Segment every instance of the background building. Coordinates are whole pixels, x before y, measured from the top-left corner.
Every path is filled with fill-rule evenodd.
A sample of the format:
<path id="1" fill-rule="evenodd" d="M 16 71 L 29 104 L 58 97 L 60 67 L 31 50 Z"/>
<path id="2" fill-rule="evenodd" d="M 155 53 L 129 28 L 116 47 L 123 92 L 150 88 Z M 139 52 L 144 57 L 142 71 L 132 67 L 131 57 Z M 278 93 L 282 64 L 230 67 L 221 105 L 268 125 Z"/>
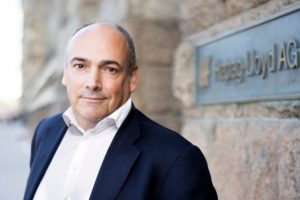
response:
<path id="1" fill-rule="evenodd" d="M 64 47 L 67 40 L 73 31 L 83 24 L 103 20 L 110 20 L 124 25 L 132 35 L 135 41 L 137 52 L 137 61 L 141 71 L 141 76 L 138 92 L 133 96 L 136 106 L 156 120 L 170 128 L 179 131 L 187 138 L 201 148 L 207 159 L 220 200 L 264 200 L 300 199 L 300 140 L 299 131 L 300 99 L 266 100 L 241 103 L 216 104 L 201 106 L 195 102 L 194 68 L 194 44 L 188 40 L 196 34 L 199 40 L 208 40 L 218 35 L 232 31 L 251 24 L 299 4 L 298 0 L 188 0 L 184 1 L 174 0 L 153 0 L 149 1 L 133 0 L 23 0 L 24 14 L 23 71 L 23 108 L 28 124 L 33 128 L 40 119 L 51 114 L 64 110 L 68 107 L 66 92 L 60 81 L 62 76 Z"/>

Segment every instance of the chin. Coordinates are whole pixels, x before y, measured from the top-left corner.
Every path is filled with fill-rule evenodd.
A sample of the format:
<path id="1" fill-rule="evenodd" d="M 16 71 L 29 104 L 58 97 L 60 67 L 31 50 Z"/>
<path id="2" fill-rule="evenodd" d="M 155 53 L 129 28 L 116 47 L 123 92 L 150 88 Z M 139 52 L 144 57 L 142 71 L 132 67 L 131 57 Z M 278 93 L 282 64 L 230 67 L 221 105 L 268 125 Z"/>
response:
<path id="1" fill-rule="evenodd" d="M 82 116 L 85 116 L 83 117 L 91 121 L 99 121 L 107 116 L 107 115 L 100 113 L 94 112 L 96 111 L 92 111 L 88 112 L 90 111 L 86 111 L 82 113 Z"/>

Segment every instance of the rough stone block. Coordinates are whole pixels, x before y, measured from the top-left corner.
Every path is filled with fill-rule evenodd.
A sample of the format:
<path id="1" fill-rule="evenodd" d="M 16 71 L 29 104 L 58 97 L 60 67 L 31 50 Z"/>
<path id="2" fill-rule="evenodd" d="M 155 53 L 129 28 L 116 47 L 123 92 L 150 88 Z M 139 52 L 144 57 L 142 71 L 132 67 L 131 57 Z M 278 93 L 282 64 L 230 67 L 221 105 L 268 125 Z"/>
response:
<path id="1" fill-rule="evenodd" d="M 146 1 L 142 0 L 129 0 L 130 8 L 130 14 L 129 14 L 131 17 L 144 18 L 157 20 L 162 19 L 164 20 L 177 18 L 178 12 L 178 10 L 179 0 L 163 0 L 165 1 L 157 0 Z"/>
<path id="2" fill-rule="evenodd" d="M 216 17 L 220 12 L 218 4 L 219 0 L 205 1 L 198 1 L 189 0 L 185 1 L 180 2 L 180 16 L 179 14 L 181 21 L 181 31 L 185 33 L 190 34 L 193 32 L 199 31 L 205 27 L 207 27 L 212 24 L 216 22 L 217 18 Z"/>
<path id="3" fill-rule="evenodd" d="M 235 119 L 227 120 L 225 119 L 203 120 L 191 120 L 186 122 L 183 129 L 183 135 L 200 147 L 207 159 L 211 171 L 212 177 L 220 199 L 227 200 L 237 200 L 244 199 L 251 200 L 272 199 L 276 200 L 278 195 L 277 170 L 277 139 L 278 120 L 253 119 L 243 120 Z"/>
<path id="4" fill-rule="evenodd" d="M 297 1 L 297 0 L 253 0 L 249 1 L 245 0 L 225 0 L 221 1 L 217 0 L 207 1 L 204 0 L 200 1 L 188 0 L 186 1 L 182 1 L 180 5 L 180 13 L 179 17 L 180 21 L 180 29 L 183 34 L 187 36 L 197 32 L 200 32 L 217 24 L 225 27 L 228 25 L 223 23 L 225 19 L 238 18 L 244 22 L 244 24 L 248 24 L 254 20 L 268 15 L 276 12 L 281 9 L 285 6 Z"/>
<path id="5" fill-rule="evenodd" d="M 278 150 L 278 184 L 279 188 L 278 199 L 291 199 L 300 200 L 300 133 L 300 123 L 299 119 L 296 120 L 285 120 L 284 119 L 285 123 L 280 123 L 279 127 Z"/>
<path id="6" fill-rule="evenodd" d="M 148 64 L 152 64 L 170 66 L 173 61 L 174 51 L 179 43 L 180 35 L 177 29 L 178 27 L 176 21 L 160 21 L 138 20 L 134 21 L 132 20 L 128 20 L 123 22 L 124 26 L 128 28 L 129 31 L 132 35 L 135 42 L 137 53 L 137 60 L 139 65 Z"/>
<path id="7" fill-rule="evenodd" d="M 145 66 L 140 69 L 140 76 L 138 86 L 138 91 L 134 95 L 134 99 L 137 104 L 139 108 L 148 113 L 170 113 L 168 112 L 178 113 L 179 107 L 178 101 L 174 98 L 171 89 L 171 68 L 161 67 Z"/>
<path id="8" fill-rule="evenodd" d="M 183 42 L 185 43 L 180 44 L 175 54 L 175 62 L 173 71 L 173 81 L 172 79 L 173 90 L 175 97 L 179 99 L 183 104 L 183 105 L 188 107 L 194 105 L 195 103 L 195 86 L 194 82 L 195 64 L 194 66 L 195 58 L 193 45 L 187 42 Z"/>

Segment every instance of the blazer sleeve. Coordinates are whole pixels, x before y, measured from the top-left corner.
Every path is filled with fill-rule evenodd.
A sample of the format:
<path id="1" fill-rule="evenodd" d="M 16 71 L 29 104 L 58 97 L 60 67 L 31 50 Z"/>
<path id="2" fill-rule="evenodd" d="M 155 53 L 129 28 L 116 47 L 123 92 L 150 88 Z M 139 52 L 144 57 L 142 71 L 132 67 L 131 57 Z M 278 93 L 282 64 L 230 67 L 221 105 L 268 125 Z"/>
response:
<path id="1" fill-rule="evenodd" d="M 207 164 L 205 158 L 199 148 L 191 144 L 185 149 L 177 159 L 170 170 L 165 180 L 162 190 L 161 196 L 163 200 L 218 200 L 217 194 L 213 185 Z"/>

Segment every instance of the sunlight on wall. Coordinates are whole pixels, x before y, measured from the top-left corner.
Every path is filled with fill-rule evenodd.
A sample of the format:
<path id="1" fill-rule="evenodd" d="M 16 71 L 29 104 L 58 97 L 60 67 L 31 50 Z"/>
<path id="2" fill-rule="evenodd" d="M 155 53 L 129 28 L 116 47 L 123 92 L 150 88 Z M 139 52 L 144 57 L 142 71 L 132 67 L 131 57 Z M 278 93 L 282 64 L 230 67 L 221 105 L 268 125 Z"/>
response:
<path id="1" fill-rule="evenodd" d="M 0 42 L 1 46 L 0 51 L 1 64 L 0 65 L 0 110 L 2 103 L 2 107 L 6 107 L 15 106 L 21 96 L 22 92 L 22 77 L 21 70 L 22 48 L 22 34 L 23 28 L 22 24 L 23 16 L 21 1 L 19 0 L 11 0 L 9 1 L 0 1 Z"/>

